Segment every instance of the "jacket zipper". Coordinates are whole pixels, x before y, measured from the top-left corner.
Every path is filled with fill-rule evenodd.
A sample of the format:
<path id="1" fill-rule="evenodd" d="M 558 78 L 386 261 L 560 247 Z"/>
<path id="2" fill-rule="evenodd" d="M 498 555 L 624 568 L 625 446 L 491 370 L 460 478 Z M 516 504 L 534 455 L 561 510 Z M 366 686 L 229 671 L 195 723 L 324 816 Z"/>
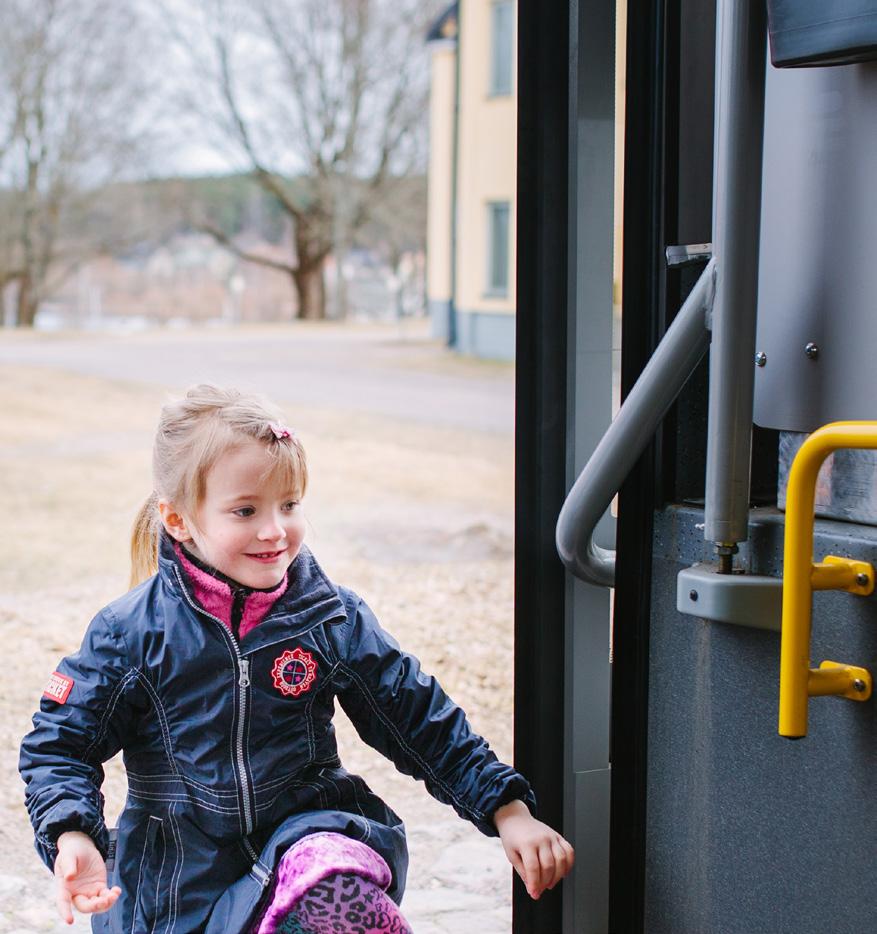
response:
<path id="1" fill-rule="evenodd" d="M 238 677 L 239 693 L 237 741 L 236 746 L 237 762 L 244 808 L 245 833 L 250 834 L 254 828 L 252 804 L 252 794 L 246 770 L 243 745 L 243 739 L 247 705 L 247 689 L 250 685 L 249 672 L 249 660 L 242 657 L 237 642 L 232 636 L 227 627 L 220 619 L 199 607 L 190 597 L 181 577 L 178 567 L 174 566 L 174 571 L 180 585 L 181 590 L 188 604 L 197 612 L 216 622 L 220 627 L 224 636 L 231 644 L 239 667 Z"/>
<path id="2" fill-rule="evenodd" d="M 240 629 L 243 617 L 243 611 L 247 596 L 247 592 L 241 589 L 235 589 L 234 592 L 230 618 L 230 624 L 232 633 L 236 639 L 240 640 Z"/>
<path id="3" fill-rule="evenodd" d="M 252 867 L 252 871 L 259 879 L 263 892 L 271 882 L 271 876 L 263 870 L 258 864 L 254 863 Z"/>

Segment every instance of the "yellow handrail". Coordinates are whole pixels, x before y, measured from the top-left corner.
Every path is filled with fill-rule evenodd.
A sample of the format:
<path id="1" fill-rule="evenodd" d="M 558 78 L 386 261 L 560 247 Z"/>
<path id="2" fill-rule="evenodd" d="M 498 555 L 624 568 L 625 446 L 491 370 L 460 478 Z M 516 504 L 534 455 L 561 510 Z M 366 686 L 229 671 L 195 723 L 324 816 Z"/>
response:
<path id="1" fill-rule="evenodd" d="M 826 661 L 817 669 L 810 669 L 812 590 L 839 589 L 862 595 L 870 594 L 874 587 L 874 569 L 866 562 L 829 556 L 820 564 L 813 563 L 815 489 L 820 468 L 827 457 L 838 449 L 877 449 L 877 421 L 834 422 L 817 430 L 806 439 L 793 461 L 787 491 L 784 557 L 779 719 L 779 735 L 791 738 L 801 738 L 807 734 L 808 700 L 810 696 L 836 695 L 862 701 L 871 696 L 872 677 L 865 668 Z"/>

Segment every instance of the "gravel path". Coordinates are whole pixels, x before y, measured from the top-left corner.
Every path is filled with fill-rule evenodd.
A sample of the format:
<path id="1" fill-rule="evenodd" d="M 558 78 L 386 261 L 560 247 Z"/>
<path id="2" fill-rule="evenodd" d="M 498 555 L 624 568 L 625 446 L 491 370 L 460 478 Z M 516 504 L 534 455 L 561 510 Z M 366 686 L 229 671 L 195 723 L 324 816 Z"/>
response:
<path id="1" fill-rule="evenodd" d="M 509 420 L 511 368 L 454 360 L 429 341 L 336 329 L 267 341 L 264 334 L 211 334 L 199 349 L 197 376 L 256 385 L 252 355 L 233 352 L 251 340 L 271 384 L 260 387 L 282 403 L 308 449 L 313 482 L 306 501 L 309 543 L 330 575 L 361 592 L 389 629 L 437 675 L 503 759 L 511 756 L 513 450 Z M 181 337 L 174 334 L 123 342 L 96 337 L 14 337 L 0 348 L 0 501 L 6 535 L 0 536 L 0 628 L 7 650 L 0 719 L 0 932 L 89 930 L 85 917 L 70 928 L 56 920 L 48 875 L 35 856 L 17 774 L 17 748 L 46 679 L 60 656 L 74 649 L 91 615 L 125 587 L 127 534 L 131 518 L 148 491 L 149 445 L 158 407 L 170 387 L 189 383 L 189 368 L 172 366 Z M 483 837 L 361 742 L 339 715 L 341 757 L 399 812 L 408 825 L 412 864 L 404 908 L 417 934 L 497 933 L 510 931 L 510 871 L 497 841 Z M 297 392 L 295 380 L 280 380 L 294 344 L 300 359 L 313 354 L 308 393 Z M 125 783 L 120 761 L 107 764 L 107 816 L 112 820 L 124 801 Z M 135 358 L 168 361 L 162 379 L 145 380 Z M 446 394 L 447 409 L 433 401 L 430 412 L 416 403 L 439 388 Z M 357 392 L 337 374 L 355 368 Z"/>

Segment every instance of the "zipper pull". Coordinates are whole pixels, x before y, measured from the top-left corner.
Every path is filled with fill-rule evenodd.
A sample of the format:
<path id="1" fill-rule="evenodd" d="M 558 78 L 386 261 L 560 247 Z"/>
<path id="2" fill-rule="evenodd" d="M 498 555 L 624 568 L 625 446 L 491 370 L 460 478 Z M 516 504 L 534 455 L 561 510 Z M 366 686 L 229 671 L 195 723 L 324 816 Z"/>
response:
<path id="1" fill-rule="evenodd" d="M 250 663 L 248 659 L 241 659 L 240 666 L 241 667 L 239 681 L 239 685 L 242 687 L 247 687 L 250 685 L 249 668 Z"/>

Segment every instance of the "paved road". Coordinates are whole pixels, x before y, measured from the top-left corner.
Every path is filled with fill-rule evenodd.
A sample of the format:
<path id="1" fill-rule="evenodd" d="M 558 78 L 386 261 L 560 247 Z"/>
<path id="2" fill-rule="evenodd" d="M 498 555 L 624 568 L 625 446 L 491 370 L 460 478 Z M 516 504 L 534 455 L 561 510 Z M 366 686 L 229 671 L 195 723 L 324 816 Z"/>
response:
<path id="1" fill-rule="evenodd" d="M 512 365 L 461 359 L 427 336 L 425 323 L 417 321 L 398 326 L 371 325 L 367 327 L 296 323 L 290 325 L 141 333 L 137 335 L 0 333 L 0 363 L 43 365 L 98 377 L 138 381 L 181 388 L 203 380 L 255 389 L 279 400 L 413 420 L 435 425 L 511 435 L 514 425 L 514 374 Z"/>

